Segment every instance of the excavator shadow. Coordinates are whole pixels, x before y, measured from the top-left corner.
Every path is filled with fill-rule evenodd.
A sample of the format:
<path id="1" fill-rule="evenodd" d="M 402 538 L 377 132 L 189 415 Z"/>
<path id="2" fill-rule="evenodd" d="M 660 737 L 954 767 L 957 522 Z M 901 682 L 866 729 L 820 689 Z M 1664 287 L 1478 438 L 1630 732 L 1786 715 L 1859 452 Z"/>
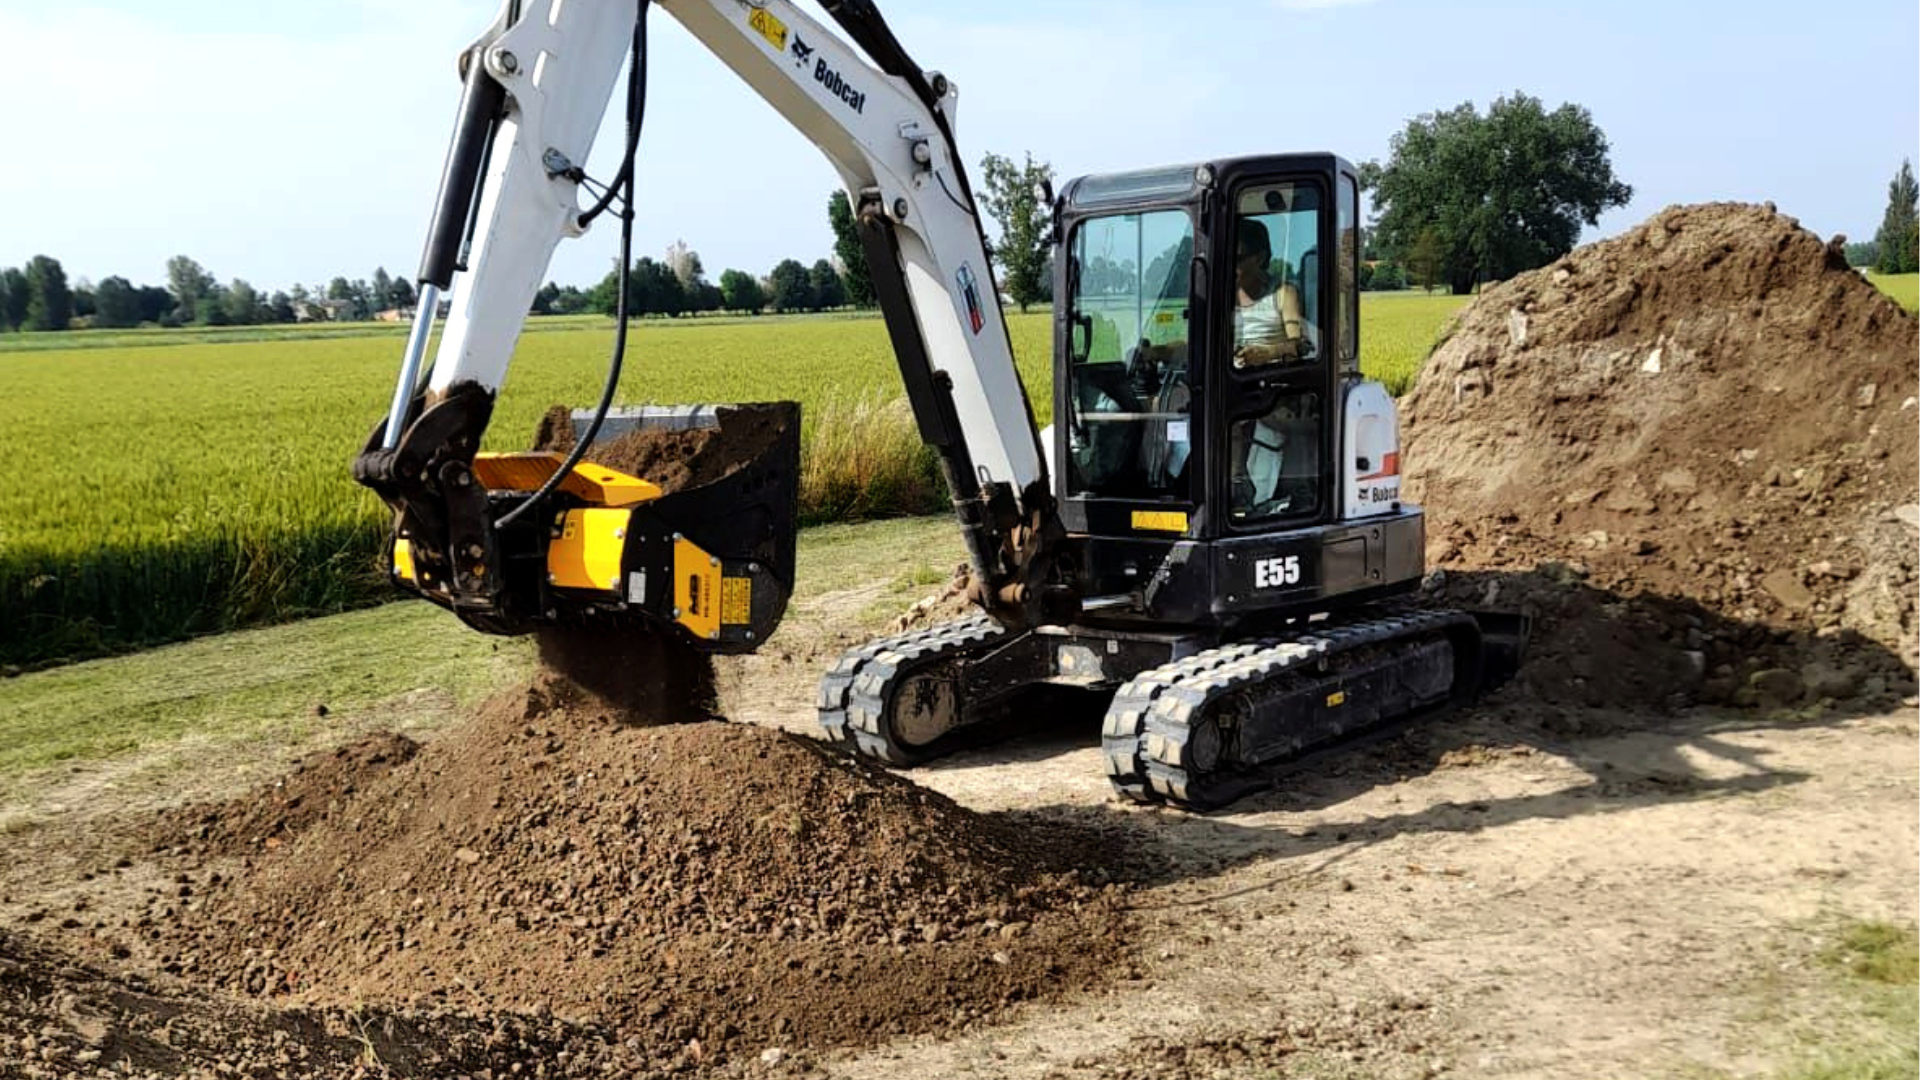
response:
<path id="1" fill-rule="evenodd" d="M 1453 604 L 1505 599 L 1534 617 L 1535 636 L 1528 660 L 1510 683 L 1470 708 L 1371 735 L 1267 770 L 1265 789 L 1212 813 L 1061 803 L 1016 812 L 1030 827 L 1109 835 L 1129 856 L 1107 872 L 1148 885 L 1210 875 L 1253 860 L 1311 860 L 1313 868 L 1330 867 L 1356 850 L 1404 835 L 1482 832 L 1518 822 L 1569 818 L 1760 793 L 1801 783 L 1808 775 L 1772 761 L 1761 733 L 1834 727 L 1891 711 L 1914 690 L 1913 670 L 1885 645 L 1847 633 L 1819 635 L 1721 616 L 1691 600 L 1649 595 L 1623 596 L 1548 572 L 1456 574 L 1433 590 Z M 998 748 L 1003 761 L 1032 761 L 1098 744 L 1096 729 L 1057 706 L 1043 725 Z"/>

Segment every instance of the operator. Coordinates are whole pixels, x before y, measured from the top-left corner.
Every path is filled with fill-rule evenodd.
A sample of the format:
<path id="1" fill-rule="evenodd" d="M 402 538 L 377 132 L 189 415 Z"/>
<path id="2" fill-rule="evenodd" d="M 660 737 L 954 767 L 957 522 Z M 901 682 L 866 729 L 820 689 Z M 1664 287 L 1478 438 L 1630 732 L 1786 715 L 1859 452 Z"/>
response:
<path id="1" fill-rule="evenodd" d="M 1237 292 L 1234 316 L 1234 367 L 1239 368 L 1303 359 L 1311 354 L 1313 346 L 1307 335 L 1303 304 L 1298 287 L 1286 282 L 1273 282 L 1270 268 L 1272 259 L 1270 239 L 1266 227 L 1255 219 L 1243 218 L 1237 223 L 1235 273 Z"/>

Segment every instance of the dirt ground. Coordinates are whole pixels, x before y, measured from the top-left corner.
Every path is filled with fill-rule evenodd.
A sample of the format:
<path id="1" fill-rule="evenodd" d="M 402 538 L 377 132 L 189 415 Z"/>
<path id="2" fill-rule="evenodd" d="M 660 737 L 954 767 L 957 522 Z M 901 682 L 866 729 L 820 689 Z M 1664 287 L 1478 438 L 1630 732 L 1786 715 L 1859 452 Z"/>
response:
<path id="1" fill-rule="evenodd" d="M 1838 919 L 1909 920 L 1915 907 L 1919 731 L 1911 705 L 1877 712 L 1534 713 L 1498 701 L 1441 725 L 1326 759 L 1226 813 L 1204 816 L 1129 807 L 1110 800 L 1092 730 L 1060 723 L 905 775 L 1005 825 L 1087 831 L 1125 840 L 1137 885 L 1126 900 L 1136 956 L 1115 981 L 1044 1003 L 1019 1005 L 938 1035 L 899 1038 L 857 1051 L 752 1055 L 722 1072 L 732 1075 L 1103 1077 L 1563 1077 L 1606 1063 L 1610 1075 L 1660 1077 L 1767 1072 L 1790 1052 L 1792 1027 L 1846 1028 L 1845 1003 L 1826 998 L 1815 955 Z M 319 1008 L 265 1010 L 156 974 L 142 978 L 60 951 L 102 913 L 128 909 L 156 889 L 192 901 L 156 862 L 103 863 L 133 813 L 105 798 L 44 828 L 13 837 L 0 879 L 0 925 L 32 934 L 31 941 L 0 936 L 0 998 L 24 992 L 44 1005 L 0 1009 L 0 1075 L 95 1075 L 86 1056 L 146 1030 L 183 1051 L 236 1030 L 293 1064 L 242 1075 L 463 1075 L 422 1066 L 407 1048 L 485 1047 L 503 1063 L 568 1047 L 578 1061 L 619 1042 L 604 1031 L 559 1028 L 551 1015 L 434 1014 Z M 783 651 L 721 662 L 721 706 L 738 721 L 811 735 L 810 691 L 820 663 L 843 644 L 871 589 L 808 597 L 783 631 Z M 222 762 L 209 761 L 183 798 L 217 796 Z M 36 1074 L 15 1056 L 52 1049 L 57 1058 Z"/>
<path id="2" fill-rule="evenodd" d="M 1059 727 L 905 773 L 966 806 L 1099 825 L 1131 834 L 1156 879 L 1135 897 L 1142 975 L 1066 1006 L 1024 1011 L 1009 1023 L 957 1039 L 911 1041 L 826 1064 L 831 1076 L 1186 1077 L 1562 1077 L 1572 1075 L 1681 1076 L 1701 1067 L 1748 1074 L 1784 1053 L 1767 1005 L 1780 988 L 1818 979 L 1811 956 L 1836 918 L 1910 920 L 1916 907 L 1920 731 L 1910 704 L 1886 712 L 1764 715 L 1707 709 L 1670 716 L 1603 711 L 1538 713 L 1496 702 L 1438 726 L 1302 768 L 1283 788 L 1207 817 L 1131 807 L 1111 800 L 1092 731 Z M 790 701 L 811 682 L 799 665 L 745 657 L 722 680 L 734 717 L 806 732 L 811 714 L 754 703 Z"/>

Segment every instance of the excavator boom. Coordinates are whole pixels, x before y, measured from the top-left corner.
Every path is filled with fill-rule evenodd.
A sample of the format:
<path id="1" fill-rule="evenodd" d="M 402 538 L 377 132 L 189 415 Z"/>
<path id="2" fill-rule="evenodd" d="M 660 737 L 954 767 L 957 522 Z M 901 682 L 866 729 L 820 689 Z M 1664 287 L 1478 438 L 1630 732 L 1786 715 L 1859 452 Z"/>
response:
<path id="1" fill-rule="evenodd" d="M 389 414 L 356 462 L 356 474 L 396 511 L 393 579 L 489 630 L 517 632 L 582 618 L 679 628 L 704 647 L 752 648 L 765 639 L 790 593 L 798 416 L 788 409 L 773 422 L 791 429 L 743 467 L 730 492 L 652 494 L 593 462 L 590 444 L 604 426 L 612 394 L 581 424 L 583 449 L 563 459 L 506 466 L 478 452 L 527 312 L 559 242 L 580 234 L 613 200 L 580 205 L 585 163 L 624 59 L 630 55 L 627 163 L 608 188 L 631 190 L 631 164 L 645 102 L 646 2 L 631 0 L 506 0 L 492 24 L 462 55 L 463 93 L 419 276 L 421 300 Z M 823 6 L 852 44 L 785 0 L 655 0 L 824 153 L 853 200 L 873 281 L 921 434 L 940 456 L 973 565 L 979 600 L 1003 622 L 1021 626 L 1071 611 L 1074 599 L 1037 426 L 1016 369 L 970 184 L 952 143 L 957 90 L 947 78 L 915 66 L 871 3 L 828 2 Z M 430 364 L 426 353 L 440 292 L 449 291 L 447 320 Z M 705 593 L 688 575 L 703 562 L 719 571 Z M 575 567 L 582 543 L 598 553 L 591 576 Z M 717 614 L 689 621 L 686 603 L 705 601 Z M 721 406 L 705 414 L 718 426 L 737 413 Z M 627 428 L 646 429 L 647 414 L 628 414 Z"/>

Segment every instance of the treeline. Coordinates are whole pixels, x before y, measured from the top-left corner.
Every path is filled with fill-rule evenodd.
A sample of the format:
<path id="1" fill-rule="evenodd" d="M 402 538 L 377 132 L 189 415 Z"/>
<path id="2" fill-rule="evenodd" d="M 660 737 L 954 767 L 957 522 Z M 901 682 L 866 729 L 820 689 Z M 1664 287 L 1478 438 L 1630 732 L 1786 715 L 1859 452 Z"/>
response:
<path id="1" fill-rule="evenodd" d="M 706 279 L 697 254 L 676 245 L 662 262 L 643 257 L 633 264 L 628 279 L 627 312 L 634 317 L 651 315 L 673 317 L 711 312 L 757 315 L 767 311 L 779 313 L 806 312 L 872 305 L 871 294 L 856 297 L 848 286 L 847 276 L 828 259 L 818 259 L 810 268 L 795 259 L 784 259 L 762 278 L 736 268 L 723 271 L 716 285 Z M 616 313 L 619 296 L 619 276 L 616 268 L 588 292 L 548 283 L 536 297 L 532 314 Z"/>
<path id="2" fill-rule="evenodd" d="M 58 258 L 39 254 L 24 267 L 0 269 L 0 332 L 159 327 L 253 325 L 318 321 L 365 321 L 386 310 L 411 311 L 415 301 L 413 284 L 378 267 L 370 280 L 336 277 L 326 285 L 295 285 L 284 291 L 264 292 L 238 277 L 223 285 L 194 259 L 183 255 L 168 260 L 166 285 L 137 284 L 117 274 L 92 284 L 82 277 L 70 283 Z"/>
<path id="3" fill-rule="evenodd" d="M 410 318 L 417 299 L 413 283 L 377 267 L 370 278 L 335 277 L 328 283 L 266 292 L 237 277 L 224 285 L 194 259 L 183 255 L 167 260 L 165 285 L 137 284 L 117 274 L 92 284 L 83 277 L 70 283 L 58 258 L 39 254 L 21 268 L 0 268 L 0 332 L 111 328 L 251 325 L 322 321 L 366 321 L 388 311 Z M 729 268 L 716 283 L 708 281 L 698 254 L 680 240 L 669 246 L 663 259 L 639 258 L 631 269 L 627 305 L 630 314 L 676 316 L 722 311 L 751 314 L 871 306 L 874 299 L 846 193 L 835 190 L 828 199 L 828 217 L 835 234 L 834 260 L 818 259 L 810 267 L 795 259 L 784 259 L 763 277 Z M 619 274 L 612 270 L 591 290 L 549 282 L 538 291 L 529 309 L 533 316 L 616 312 Z"/>

